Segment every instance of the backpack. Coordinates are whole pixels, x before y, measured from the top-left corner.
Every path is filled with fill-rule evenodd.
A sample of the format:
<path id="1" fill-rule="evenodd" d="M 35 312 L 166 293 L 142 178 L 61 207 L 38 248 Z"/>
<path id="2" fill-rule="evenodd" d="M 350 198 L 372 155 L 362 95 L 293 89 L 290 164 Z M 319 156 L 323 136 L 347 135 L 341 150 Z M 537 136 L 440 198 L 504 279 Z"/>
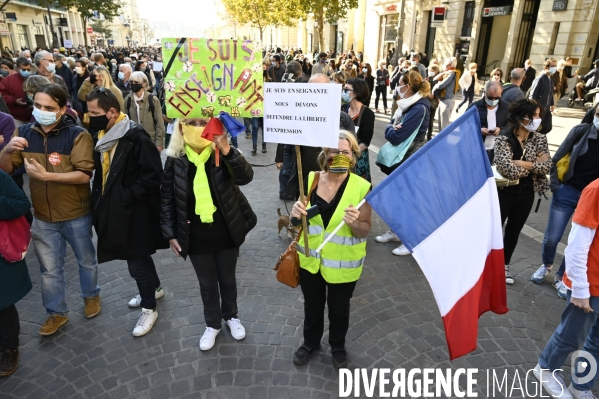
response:
<path id="1" fill-rule="evenodd" d="M 155 107 L 153 101 L 154 95 L 150 93 L 148 97 L 149 107 L 150 113 L 152 114 L 152 118 L 153 116 L 155 111 Z M 127 100 L 127 102 L 126 109 L 129 110 L 131 106 L 132 102 L 132 100 L 131 95 L 130 95 Z M 156 129 L 156 124 L 154 121 L 154 129 Z"/>

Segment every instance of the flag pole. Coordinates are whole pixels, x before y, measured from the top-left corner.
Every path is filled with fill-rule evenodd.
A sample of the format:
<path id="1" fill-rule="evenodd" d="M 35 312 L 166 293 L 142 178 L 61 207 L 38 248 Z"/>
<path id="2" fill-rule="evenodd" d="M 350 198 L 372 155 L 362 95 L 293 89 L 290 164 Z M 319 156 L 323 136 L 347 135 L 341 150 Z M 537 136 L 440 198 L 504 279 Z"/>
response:
<path id="1" fill-rule="evenodd" d="M 301 156 L 301 148 L 298 144 L 295 148 L 298 172 L 299 186 L 300 196 L 300 200 L 304 205 L 305 203 L 304 185 L 303 176 Z M 304 240 L 305 256 L 310 257 L 309 245 L 308 238 L 308 228 L 306 215 L 302 215 L 302 225 Z"/>
<path id="2" fill-rule="evenodd" d="M 318 248 L 315 252 L 320 253 L 323 248 L 338 232 L 345 224 L 345 221 L 342 221 L 335 229 L 324 241 Z M 356 207 L 356 209 L 359 209 L 366 201 L 366 199 L 363 199 Z"/>

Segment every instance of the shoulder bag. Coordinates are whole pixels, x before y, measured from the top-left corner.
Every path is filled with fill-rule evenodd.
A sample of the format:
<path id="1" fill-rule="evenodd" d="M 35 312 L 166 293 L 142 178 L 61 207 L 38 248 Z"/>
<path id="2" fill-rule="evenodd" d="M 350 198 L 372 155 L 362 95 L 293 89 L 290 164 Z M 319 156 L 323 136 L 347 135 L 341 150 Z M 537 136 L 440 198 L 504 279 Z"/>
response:
<path id="1" fill-rule="evenodd" d="M 300 278 L 299 274 L 300 265 L 299 258 L 297 253 L 296 246 L 302 235 L 304 228 L 300 229 L 296 239 L 291 243 L 287 249 L 279 258 L 273 269 L 277 272 L 276 277 L 278 281 L 295 289 L 300 283 Z M 308 197 L 308 201 L 311 197 L 313 191 L 317 185 L 320 177 L 320 172 L 315 172 L 315 176 L 310 189 Z"/>
<path id="2" fill-rule="evenodd" d="M 17 262 L 24 259 L 31 240 L 31 231 L 30 226 L 24 215 L 17 218 L 9 220 L 0 220 L 0 255 L 6 262 L 11 263 Z"/>

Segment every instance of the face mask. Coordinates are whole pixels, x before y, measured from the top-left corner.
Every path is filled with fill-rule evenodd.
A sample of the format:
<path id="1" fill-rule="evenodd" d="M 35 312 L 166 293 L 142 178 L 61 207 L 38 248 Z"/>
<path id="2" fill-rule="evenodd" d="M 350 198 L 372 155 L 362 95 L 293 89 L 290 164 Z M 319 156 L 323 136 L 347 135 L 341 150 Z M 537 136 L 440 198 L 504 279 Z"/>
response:
<path id="1" fill-rule="evenodd" d="M 19 72 L 22 77 L 26 79 L 27 78 L 31 75 L 31 72 L 27 70 L 20 70 Z"/>
<path id="2" fill-rule="evenodd" d="M 107 116 L 106 113 L 105 115 L 95 116 L 90 116 L 89 129 L 94 132 L 104 130 L 106 130 L 108 124 L 110 120 Z"/>
<path id="3" fill-rule="evenodd" d="M 499 103 L 499 99 L 495 100 L 493 100 L 485 99 L 487 105 L 492 106 L 492 107 L 497 105 Z"/>
<path id="4" fill-rule="evenodd" d="M 520 123 L 520 125 L 530 132 L 534 132 L 537 131 L 542 121 L 541 117 L 537 119 L 532 119 L 534 120 L 530 121 L 528 125 L 523 125 L 525 124 Z"/>
<path id="5" fill-rule="evenodd" d="M 406 85 L 401 85 L 403 86 L 399 86 L 398 85 L 397 90 L 399 97 L 403 99 L 406 93 L 407 92 L 402 92 L 401 90 L 402 88 L 408 86 Z"/>
<path id="6" fill-rule="evenodd" d="M 131 90 L 135 93 L 139 92 L 142 88 L 142 84 L 136 83 L 131 83 Z"/>
<path id="7" fill-rule="evenodd" d="M 125 76 L 124 72 L 118 72 L 118 79 L 120 80 L 124 80 Z"/>
<path id="8" fill-rule="evenodd" d="M 33 108 L 33 115 L 35 119 L 40 125 L 44 126 L 48 126 L 52 125 L 57 122 L 56 113 L 48 111 L 43 111 L 37 108 Z"/>
<path id="9" fill-rule="evenodd" d="M 351 100 L 351 98 L 348 92 L 342 91 L 342 101 L 344 104 L 348 104 Z"/>
<path id="10" fill-rule="evenodd" d="M 205 127 L 194 126 L 190 125 L 181 124 L 184 139 L 185 143 L 192 147 L 199 149 L 202 149 L 212 144 L 212 142 L 202 137 Z"/>
<path id="11" fill-rule="evenodd" d="M 33 95 L 32 95 L 28 93 L 27 92 L 27 97 L 30 102 L 32 103 L 33 101 Z"/>
<path id="12" fill-rule="evenodd" d="M 549 72 L 550 74 L 554 74 L 556 72 L 557 68 L 555 67 L 550 67 Z"/>
<path id="13" fill-rule="evenodd" d="M 147 67 L 141 67 L 141 71 L 146 71 Z"/>
<path id="14" fill-rule="evenodd" d="M 321 64 L 322 63 L 326 63 L 327 60 L 325 59 L 320 59 Z"/>
<path id="15" fill-rule="evenodd" d="M 368 71 L 368 69 L 367 68 L 363 68 L 362 71 L 363 73 L 367 73 Z"/>
<path id="16" fill-rule="evenodd" d="M 90 76 L 90 83 L 95 84 L 97 81 L 97 77 L 96 75 L 92 73 Z"/>
<path id="17" fill-rule="evenodd" d="M 348 157 L 340 153 L 328 159 L 329 171 L 336 174 L 343 174 L 347 173 L 351 164 L 351 159 Z"/>
<path id="18" fill-rule="evenodd" d="M 417 65 L 417 61 L 411 61 L 411 64 L 412 66 Z"/>
<path id="19" fill-rule="evenodd" d="M 435 76 L 435 72 L 429 72 L 428 75 L 428 77 L 434 77 Z"/>
<path id="20" fill-rule="evenodd" d="M 404 73 L 408 72 L 409 69 L 407 68 L 402 68 L 402 72 Z"/>
<path id="21" fill-rule="evenodd" d="M 4 77 L 8 76 L 9 72 L 5 70 L 0 70 L 0 75 Z"/>
<path id="22" fill-rule="evenodd" d="M 82 71 L 82 67 L 75 67 L 75 72 L 78 74 L 82 74 L 83 70 Z"/>
<path id="23" fill-rule="evenodd" d="M 599 129 L 599 118 L 595 117 L 594 118 L 593 123 L 596 128 Z"/>
<path id="24" fill-rule="evenodd" d="M 56 64 L 54 63 L 49 63 L 49 64 L 46 68 L 46 70 L 50 73 L 54 73 L 56 68 Z"/>
<path id="25" fill-rule="evenodd" d="M 31 64 L 32 60 L 31 58 L 27 58 L 27 59 Z"/>
<path id="26" fill-rule="evenodd" d="M 82 56 L 83 55 L 77 54 L 75 56 L 76 59 L 80 59 Z"/>

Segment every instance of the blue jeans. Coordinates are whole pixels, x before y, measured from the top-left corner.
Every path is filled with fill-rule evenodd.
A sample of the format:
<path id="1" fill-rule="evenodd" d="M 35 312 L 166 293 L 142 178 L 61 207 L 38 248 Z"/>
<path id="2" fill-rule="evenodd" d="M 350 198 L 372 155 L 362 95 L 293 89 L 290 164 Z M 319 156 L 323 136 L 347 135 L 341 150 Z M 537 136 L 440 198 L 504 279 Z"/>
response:
<path id="1" fill-rule="evenodd" d="M 542 250 L 542 261 L 544 265 L 552 265 L 554 261 L 558 244 L 560 241 L 569 221 L 575 210 L 581 194 L 581 192 L 567 184 L 561 184 L 557 190 L 553 194 L 548 221 L 543 241 Z M 561 278 L 565 270 L 565 262 L 561 262 L 563 263 L 555 277 Z"/>
<path id="2" fill-rule="evenodd" d="M 258 132 L 261 127 L 263 132 L 262 137 L 262 144 L 264 147 L 264 138 L 263 121 L 263 117 L 257 118 L 259 117 L 254 117 L 251 119 L 252 129 L 252 139 L 253 147 L 257 147 Z"/>
<path id="3" fill-rule="evenodd" d="M 586 313 L 581 309 L 571 304 L 571 291 L 568 289 L 566 308 L 562 314 L 560 323 L 549 340 L 540 357 L 539 363 L 542 368 L 552 370 L 561 369 L 569 354 L 579 349 L 584 342 L 583 350 L 588 352 L 593 356 L 595 360 L 599 360 L 599 314 L 596 309 L 599 309 L 599 297 L 590 296 L 590 305 L 595 311 L 590 313 Z M 583 384 L 578 384 L 573 381 L 574 387 L 578 390 L 592 390 L 596 376 L 590 381 Z M 578 362 L 585 359 L 579 358 Z M 583 377 L 577 373 L 576 376 Z"/>
<path id="4" fill-rule="evenodd" d="M 34 218 L 32 226 L 32 239 L 39 263 L 42 277 L 42 300 L 48 314 L 66 314 L 68 310 L 66 300 L 66 294 L 64 270 L 64 259 L 66 255 L 66 242 L 71 246 L 79 264 L 79 275 L 82 294 L 84 298 L 97 296 L 100 292 L 100 288 L 97 283 L 98 277 L 96 251 L 92 241 L 91 214 L 76 219 L 60 222 L 47 222 Z"/>

